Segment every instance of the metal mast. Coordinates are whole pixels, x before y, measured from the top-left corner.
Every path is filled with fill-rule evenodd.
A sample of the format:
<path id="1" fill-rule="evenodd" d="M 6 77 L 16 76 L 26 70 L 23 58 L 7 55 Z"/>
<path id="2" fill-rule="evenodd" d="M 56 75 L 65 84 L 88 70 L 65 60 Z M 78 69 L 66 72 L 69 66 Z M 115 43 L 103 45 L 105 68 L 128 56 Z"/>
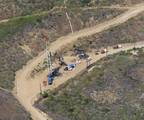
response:
<path id="1" fill-rule="evenodd" d="M 43 36 L 45 40 L 45 43 L 46 47 L 45 45 L 46 49 L 46 53 L 47 65 L 48 71 L 51 71 L 52 69 L 52 58 L 51 60 L 52 55 L 48 48 L 48 37 L 43 34 Z"/>

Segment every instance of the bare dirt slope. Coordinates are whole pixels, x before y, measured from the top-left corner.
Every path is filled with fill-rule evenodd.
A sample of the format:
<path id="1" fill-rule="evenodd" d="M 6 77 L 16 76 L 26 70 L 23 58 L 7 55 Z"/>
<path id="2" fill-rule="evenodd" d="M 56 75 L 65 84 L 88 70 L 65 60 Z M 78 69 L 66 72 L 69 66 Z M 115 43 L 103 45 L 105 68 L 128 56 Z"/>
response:
<path id="1" fill-rule="evenodd" d="M 31 114 L 34 120 L 49 120 L 52 118 L 49 118 L 32 106 L 33 101 L 35 97 L 40 91 L 40 80 L 33 80 L 29 78 L 30 71 L 31 72 L 34 68 L 35 66 L 45 58 L 45 54 L 43 53 L 40 54 L 40 55 L 29 62 L 29 63 L 16 73 L 16 85 L 17 97 L 18 99 L 21 103 Z M 59 38 L 58 40 L 52 43 L 49 47 L 49 48 L 51 51 L 55 51 L 61 48 L 62 46 L 75 41 L 80 37 L 89 36 L 107 29 L 125 22 L 129 19 L 135 16 L 144 11 L 144 4 L 141 4 L 134 7 L 123 14 L 113 19 L 103 23 L 90 28 L 84 29 L 73 34 L 70 34 L 64 37 Z M 132 45 L 131 47 L 127 47 L 123 48 L 123 50 L 134 47 Z M 143 46 L 144 44 L 140 44 L 139 47 Z M 113 53 L 113 52 L 114 51 L 110 52 Z"/>

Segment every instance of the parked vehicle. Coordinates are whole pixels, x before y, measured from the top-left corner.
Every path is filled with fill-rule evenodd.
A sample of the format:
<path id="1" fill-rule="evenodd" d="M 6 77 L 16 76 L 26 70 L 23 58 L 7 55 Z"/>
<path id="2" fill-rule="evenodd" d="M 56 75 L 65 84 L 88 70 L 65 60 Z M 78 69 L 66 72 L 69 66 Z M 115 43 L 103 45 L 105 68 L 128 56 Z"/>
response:
<path id="1" fill-rule="evenodd" d="M 102 51 L 101 49 L 101 54 L 107 53 L 108 51 L 105 47 Z"/>
<path id="2" fill-rule="evenodd" d="M 59 71 L 59 67 L 52 70 L 52 71 L 48 76 L 48 84 L 51 85 L 52 85 L 53 81 L 55 77 L 60 75 Z"/>
<path id="3" fill-rule="evenodd" d="M 76 55 L 81 59 L 85 59 L 89 57 L 89 55 L 87 55 L 85 51 L 80 49 L 76 49 L 74 50 L 75 54 Z"/>
<path id="4" fill-rule="evenodd" d="M 48 75 L 48 85 L 52 85 L 54 78 L 52 75 Z"/>
<path id="5" fill-rule="evenodd" d="M 76 64 L 69 64 L 63 69 L 66 71 L 72 71 L 76 66 Z"/>
<path id="6" fill-rule="evenodd" d="M 112 48 L 117 49 L 122 48 L 122 45 L 120 44 L 117 45 Z"/>
<path id="7" fill-rule="evenodd" d="M 79 54 L 79 58 L 82 59 L 86 59 L 90 56 L 85 53 L 81 53 L 83 54 Z"/>
<path id="8" fill-rule="evenodd" d="M 96 50 L 95 53 L 97 55 L 99 55 L 100 51 L 98 50 Z"/>

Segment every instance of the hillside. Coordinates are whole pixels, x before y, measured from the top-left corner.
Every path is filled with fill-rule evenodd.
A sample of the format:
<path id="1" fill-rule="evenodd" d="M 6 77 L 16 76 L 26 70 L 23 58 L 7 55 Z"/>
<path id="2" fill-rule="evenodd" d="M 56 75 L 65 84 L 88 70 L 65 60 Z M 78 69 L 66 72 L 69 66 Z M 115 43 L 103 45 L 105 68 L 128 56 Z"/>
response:
<path id="1" fill-rule="evenodd" d="M 48 38 L 49 43 L 53 42 L 54 41 L 59 37 L 67 34 L 70 33 L 70 29 L 69 24 L 64 11 L 52 11 L 54 12 L 50 12 L 47 16 L 47 12 L 40 15 L 34 15 L 13 19 L 6 23 L 1 23 L 0 26 L 0 55 L 1 53 L 0 62 L 0 86 L 7 89 L 12 89 L 14 85 L 13 84 L 14 79 L 15 75 L 15 72 L 19 69 L 30 59 L 34 56 L 35 56 L 43 50 L 45 49 L 45 39 L 43 36 L 44 33 Z M 123 10 L 109 9 L 93 9 L 95 10 L 91 10 L 71 11 L 70 14 L 71 19 L 74 31 L 75 31 L 94 25 L 99 23 L 99 22 L 107 20 L 116 16 L 123 12 Z M 90 19 L 93 18 L 93 20 Z M 97 19 L 97 21 L 94 20 Z M 80 15 L 78 14 L 81 13 Z"/>
<path id="2" fill-rule="evenodd" d="M 58 0 L 41 0 L 43 1 L 39 0 L 1 0 L 0 3 L 0 20 L 13 17 L 24 15 L 32 14 L 36 12 L 46 11 L 51 9 L 55 6 L 57 2 L 56 1 Z"/>
<path id="3" fill-rule="evenodd" d="M 17 100 L 16 100 L 12 94 L 6 91 L 0 89 L 0 120 L 31 120 L 30 116 L 24 109 Z"/>
<path id="4" fill-rule="evenodd" d="M 0 3 L 0 20 L 14 17 L 18 16 L 29 15 L 35 13 L 39 13 L 43 11 L 47 11 L 53 9 L 55 7 L 64 7 L 64 0 L 31 0 L 1 0 Z M 79 7 L 102 6 L 116 5 L 127 6 L 135 5 L 137 3 L 143 2 L 143 0 L 67 0 L 66 4 L 67 8 L 77 8 Z"/>
<path id="5" fill-rule="evenodd" d="M 141 49 L 134 50 L 137 54 L 136 56 L 132 54 L 134 52 L 133 50 L 109 56 L 106 58 L 99 60 L 95 65 L 95 67 L 92 72 L 86 73 L 86 72 L 81 74 L 76 77 L 71 79 L 66 83 L 54 91 L 48 92 L 48 97 L 45 99 L 39 102 L 36 106 L 42 110 L 50 115 L 55 120 L 100 120 L 127 120 L 125 119 L 132 120 L 144 120 L 144 109 L 143 102 L 144 98 L 143 94 L 144 90 L 144 78 L 143 74 L 144 70 L 144 49 Z"/>
<path id="6" fill-rule="evenodd" d="M 116 5 L 120 6 L 118 5 L 123 6 L 129 6 L 143 2 L 143 0 L 67 0 L 67 6 L 70 7 L 76 7 L 91 6 L 105 6 Z"/>
<path id="7" fill-rule="evenodd" d="M 67 53 L 72 53 L 75 48 L 80 48 L 85 50 L 90 53 L 102 47 L 106 47 L 120 43 L 128 43 L 132 42 L 143 41 L 144 35 L 144 13 L 136 17 L 135 16 L 144 11 L 143 3 L 136 5 L 135 4 L 143 2 L 143 0 L 61 0 L 0 0 L 0 106 L 0 120 L 50 120 L 51 116 L 55 120 L 106 120 L 118 120 L 122 117 L 122 120 L 128 119 L 133 120 L 144 120 L 143 101 L 144 97 L 143 92 L 143 83 L 144 49 L 138 49 L 132 52 L 138 55 L 133 55 L 130 51 L 126 52 L 122 52 L 113 56 L 109 56 L 96 63 L 95 62 L 96 68 L 90 73 L 85 72 L 77 76 L 76 72 L 71 75 L 70 74 L 66 74 L 69 78 L 62 76 L 62 79 L 55 84 L 48 86 L 43 86 L 43 81 L 47 79 L 48 72 L 43 69 L 39 73 L 37 72 L 32 77 L 32 74 L 36 67 L 39 66 L 46 56 L 44 51 L 46 47 L 46 40 L 48 48 L 56 55 L 59 52 Z M 55 89 L 52 91 L 44 92 L 48 98 L 38 100 L 40 95 L 44 89 Z M 82 64 L 76 71 L 79 73 L 83 69 Z M 66 81 L 70 78 L 72 78 L 69 83 Z M 125 46 L 124 51 L 130 46 Z M 74 32 L 72 35 L 71 26 Z M 143 47 L 141 45 L 139 42 L 139 47 Z M 37 104 L 33 105 L 36 100 Z M 70 58 L 74 56 L 70 54 Z M 61 84 L 65 82 L 64 86 Z M 133 44 L 129 47 L 132 48 Z"/>
<path id="8" fill-rule="evenodd" d="M 80 38 L 75 44 L 66 48 L 68 49 L 62 51 L 65 52 L 68 50 L 72 50 L 72 51 L 76 48 L 78 48 L 90 51 L 93 50 L 99 49 L 100 48 L 114 45 L 122 43 L 133 43 L 141 41 L 143 41 L 144 35 L 144 29 L 143 31 L 144 25 L 144 15 L 143 13 L 134 18 L 132 19 L 131 19 L 125 23 L 122 24 L 118 26 L 112 28 L 108 30 L 106 30 L 101 33 L 90 36 L 84 38 Z"/>

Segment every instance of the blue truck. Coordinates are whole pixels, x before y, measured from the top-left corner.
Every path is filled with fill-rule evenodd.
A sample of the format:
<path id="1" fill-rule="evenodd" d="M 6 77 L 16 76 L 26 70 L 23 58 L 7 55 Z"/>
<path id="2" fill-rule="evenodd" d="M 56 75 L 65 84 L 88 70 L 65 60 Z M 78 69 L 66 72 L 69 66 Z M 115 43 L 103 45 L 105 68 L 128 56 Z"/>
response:
<path id="1" fill-rule="evenodd" d="M 54 78 L 50 73 L 48 76 L 48 85 L 52 85 Z"/>
<path id="2" fill-rule="evenodd" d="M 55 77 L 60 75 L 59 70 L 59 68 L 56 68 L 52 70 L 52 71 L 48 76 L 48 84 L 51 85 L 53 84 L 53 81 Z"/>

